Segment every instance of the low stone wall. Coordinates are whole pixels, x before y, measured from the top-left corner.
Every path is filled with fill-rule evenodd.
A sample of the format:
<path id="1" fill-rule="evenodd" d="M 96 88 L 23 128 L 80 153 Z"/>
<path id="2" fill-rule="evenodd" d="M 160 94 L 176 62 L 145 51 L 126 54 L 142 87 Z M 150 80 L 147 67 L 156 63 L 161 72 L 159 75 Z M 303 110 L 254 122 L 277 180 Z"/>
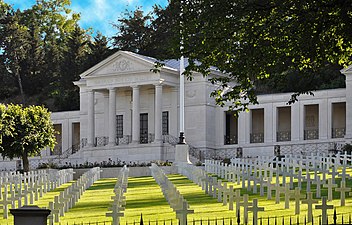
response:
<path id="1" fill-rule="evenodd" d="M 151 172 L 149 168 L 150 167 L 129 167 L 129 177 L 134 177 L 151 176 Z M 116 178 L 119 174 L 120 171 L 122 167 L 112 167 L 108 168 L 100 168 L 102 169 L 101 178 Z M 166 174 L 173 174 L 177 173 L 177 168 L 174 166 L 164 166 L 160 167 L 164 172 Z M 74 169 L 75 174 L 74 175 L 74 179 L 75 179 L 79 178 L 82 174 L 89 170 L 91 168 L 87 168 L 83 169 Z"/>

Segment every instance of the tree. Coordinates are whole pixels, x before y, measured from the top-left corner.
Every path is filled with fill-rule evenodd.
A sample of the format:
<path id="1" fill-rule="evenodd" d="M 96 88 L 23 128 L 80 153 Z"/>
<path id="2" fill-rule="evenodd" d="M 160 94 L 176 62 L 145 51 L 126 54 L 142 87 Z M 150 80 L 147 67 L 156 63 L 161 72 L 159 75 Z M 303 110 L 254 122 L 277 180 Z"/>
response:
<path id="1" fill-rule="evenodd" d="M 10 131 L 2 135 L 2 142 L 0 145 L 0 152 L 3 157 L 7 157 L 11 159 L 18 157 L 22 159 L 24 171 L 29 171 L 29 162 L 28 157 L 38 155 L 42 149 L 48 147 L 53 150 L 55 143 L 55 131 L 50 116 L 50 114 L 47 109 L 41 106 L 30 106 L 25 108 L 21 105 L 15 105 L 11 104 L 6 107 L 5 113 L 2 113 L 3 121 Z M 0 103 L 0 109 L 4 110 L 5 106 Z"/>
<path id="2" fill-rule="evenodd" d="M 98 63 L 105 59 L 109 56 L 114 53 L 115 50 L 110 49 L 109 44 L 107 37 L 106 37 L 99 32 L 98 32 L 96 36 L 92 40 L 88 42 L 89 50 L 86 61 L 85 62 L 85 67 L 88 68 L 92 67 Z"/>
<path id="3" fill-rule="evenodd" d="M 143 10 L 139 7 L 134 11 L 127 11 L 119 18 L 117 23 L 112 25 L 117 29 L 117 34 L 112 38 L 114 47 L 121 50 L 125 50 L 161 59 L 170 59 L 176 57 L 175 50 L 172 46 L 179 44 L 179 18 L 174 16 L 179 7 L 178 8 L 173 5 L 163 8 L 161 6 L 155 5 L 152 11 L 145 14 Z"/>
<path id="4" fill-rule="evenodd" d="M 129 51 L 146 55 L 148 54 L 146 50 L 151 41 L 151 22 L 153 18 L 150 13 L 143 15 L 144 11 L 140 9 L 142 8 L 138 8 L 134 11 L 130 11 L 126 10 L 122 18 L 118 19 L 118 23 L 112 25 L 118 30 L 117 35 L 112 37 L 114 46 L 119 49 Z"/>
<path id="5" fill-rule="evenodd" d="M 4 121 L 6 109 L 5 105 L 1 104 L 0 105 L 0 147 L 1 149 L 2 140 L 2 136 L 4 135 L 8 135 L 7 130 L 8 132 L 8 126 L 6 126 Z"/>
<path id="6" fill-rule="evenodd" d="M 189 58 L 190 64 L 186 69 L 185 75 L 190 75 L 192 70 L 208 75 L 210 71 L 209 67 L 214 66 L 227 76 L 211 80 L 220 88 L 212 93 L 219 105 L 230 102 L 234 109 L 245 110 L 249 103 L 257 103 L 255 88 L 256 81 L 278 76 L 282 78 L 291 74 L 298 77 L 308 77 L 314 79 L 310 86 L 298 86 L 293 90 L 296 95 L 290 100 L 294 101 L 297 95 L 317 89 L 319 85 L 316 81 L 320 70 L 328 65 L 339 66 L 338 69 L 351 63 L 352 47 L 352 36 L 350 32 L 352 25 L 352 1 L 330 0 L 315 1 L 311 0 L 290 0 L 286 1 L 272 0 L 261 1 L 257 0 L 249 1 L 245 0 L 213 0 L 186 1 L 176 0 L 169 3 L 172 5 L 182 7 L 182 14 L 176 12 L 174 16 L 179 17 L 182 22 L 175 28 L 181 31 L 184 49 L 181 54 Z M 181 45 L 175 45 L 173 49 L 179 49 Z"/>
<path id="7" fill-rule="evenodd" d="M 71 1 L 67 0 L 37 0 L 35 5 L 28 9 L 15 11 L 8 5 L 1 1 L 0 8 L 0 12 L 3 12 L 0 17 L 0 80 L 7 84 L 0 87 L 0 95 L 2 102 L 16 102 L 28 105 L 35 103 L 46 104 L 53 108 L 57 109 L 53 100 L 53 96 L 60 91 L 57 87 L 57 82 L 71 83 L 76 79 L 77 74 L 70 76 L 62 73 L 67 71 L 61 71 L 67 61 L 64 57 L 64 52 L 69 50 L 69 38 L 76 28 L 79 18 L 79 14 L 73 13 L 68 7 Z M 71 85 L 67 91 L 69 93 L 78 91 Z M 15 97 L 17 95 L 21 96 L 21 100 Z M 62 78 L 66 79 L 64 82 Z"/>
<path id="8" fill-rule="evenodd" d="M 63 58 L 59 65 L 61 65 L 60 72 L 58 75 L 58 79 L 53 83 L 56 85 L 55 91 L 52 94 L 56 106 L 61 110 L 75 110 L 79 109 L 79 89 L 72 82 L 79 79 L 79 74 L 83 72 L 86 68 L 85 66 L 89 49 L 88 45 L 90 37 L 86 34 L 85 30 L 82 29 L 77 25 L 74 30 L 70 32 L 65 40 L 66 42 L 66 48 L 62 50 L 62 54 Z"/>

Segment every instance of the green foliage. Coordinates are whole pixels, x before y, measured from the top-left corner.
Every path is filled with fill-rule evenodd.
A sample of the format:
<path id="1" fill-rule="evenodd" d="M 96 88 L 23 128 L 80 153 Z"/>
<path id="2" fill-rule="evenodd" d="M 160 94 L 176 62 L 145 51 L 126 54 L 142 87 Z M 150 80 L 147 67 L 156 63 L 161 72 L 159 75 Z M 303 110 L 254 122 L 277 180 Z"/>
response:
<path id="1" fill-rule="evenodd" d="M 344 152 L 348 152 L 346 153 L 350 155 L 352 154 L 352 144 L 348 143 L 346 144 L 342 147 L 342 151 Z"/>
<path id="2" fill-rule="evenodd" d="M 0 81 L 3 85 L 0 88 L 0 101 L 7 103 L 20 103 L 24 105 L 39 104 L 44 104 L 53 111 L 70 110 L 79 109 L 79 89 L 71 83 L 79 79 L 79 74 L 101 60 L 99 56 L 101 53 L 105 58 L 110 54 L 106 38 L 101 35 L 96 39 L 92 40 L 92 36 L 85 30 L 79 27 L 78 22 L 80 18 L 79 14 L 72 12 L 69 8 L 70 4 L 70 0 L 38 0 L 31 8 L 24 10 L 15 10 L 9 5 L 1 1 L 0 8 Z M 90 48 L 98 41 L 100 41 L 98 49 Z M 106 48 L 106 52 L 99 52 L 99 50 Z"/>
<path id="3" fill-rule="evenodd" d="M 219 87 L 213 94 L 218 104 L 223 105 L 227 102 L 231 103 L 235 109 L 246 110 L 248 103 L 257 103 L 255 83 L 270 78 L 276 81 L 283 81 L 282 85 L 293 77 L 307 79 L 309 85 L 288 87 L 296 94 L 308 93 L 319 88 L 319 72 L 328 65 L 338 65 L 337 71 L 343 66 L 351 65 L 352 43 L 352 37 L 349 31 L 352 25 L 351 3 L 347 1 L 329 0 L 317 1 L 287 1 L 269 0 L 265 1 L 219 0 L 189 1 L 174 0 L 170 2 L 169 7 L 182 4 L 182 14 L 174 14 L 174 17 L 178 17 L 183 21 L 180 25 L 181 29 L 183 47 L 182 54 L 190 59 L 190 63 L 185 74 L 190 76 L 192 71 L 200 72 L 205 75 L 209 75 L 209 69 L 212 65 L 227 76 L 210 80 Z M 176 50 L 180 48 L 179 44 L 172 47 Z"/>
<path id="4" fill-rule="evenodd" d="M 122 50 L 130 51 L 144 55 L 162 59 L 167 59 L 174 58 L 176 55 L 173 48 L 170 46 L 175 45 L 179 42 L 179 19 L 173 15 L 179 12 L 179 9 L 172 5 L 164 9 L 162 7 L 155 5 L 153 11 L 149 12 L 145 15 L 143 10 L 140 7 L 133 11 L 127 11 L 118 20 L 118 22 L 112 25 L 117 29 L 117 34 L 112 37 L 113 41 L 113 44 L 117 49 Z"/>
<path id="5" fill-rule="evenodd" d="M 143 15 L 143 11 L 139 8 L 134 11 L 130 11 L 126 10 L 123 17 L 119 19 L 117 24 L 113 24 L 114 27 L 118 29 L 117 35 L 113 37 L 113 43 L 118 49 L 135 52 L 137 53 L 144 54 L 147 46 L 151 41 L 150 37 L 151 31 L 151 26 L 150 26 L 152 18 L 150 14 Z"/>
<path id="6" fill-rule="evenodd" d="M 312 90 L 317 90 L 339 88 L 345 88 L 345 77 L 339 71 L 340 67 L 337 65 L 326 65 L 318 70 L 318 72 L 312 74 L 302 73 L 298 71 L 290 71 L 263 79 L 257 80 L 255 83 L 255 89 L 257 94 L 281 93 L 286 92 L 295 92 L 299 89 L 302 93 L 305 92 L 309 92 Z"/>
<path id="7" fill-rule="evenodd" d="M 41 106 L 34 106 L 24 107 L 20 105 L 15 105 L 11 104 L 6 107 L 1 104 L 3 125 L 7 127 L 7 132 L 2 134 L 2 142 L 0 146 L 0 152 L 2 156 L 12 159 L 16 157 L 22 158 L 25 172 L 29 170 L 28 157 L 38 155 L 43 148 L 48 147 L 53 149 L 56 142 L 55 139 L 55 131 L 50 116 L 50 112 L 45 108 Z"/>

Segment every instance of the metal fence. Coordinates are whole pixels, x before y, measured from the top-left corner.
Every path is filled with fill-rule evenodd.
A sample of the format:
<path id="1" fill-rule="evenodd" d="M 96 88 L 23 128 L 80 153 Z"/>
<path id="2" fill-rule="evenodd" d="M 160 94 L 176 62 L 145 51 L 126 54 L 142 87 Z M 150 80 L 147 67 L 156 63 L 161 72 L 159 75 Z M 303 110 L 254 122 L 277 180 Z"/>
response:
<path id="1" fill-rule="evenodd" d="M 328 216 L 328 221 L 323 222 L 320 216 L 313 217 L 313 222 L 308 222 L 307 217 L 298 216 L 265 217 L 259 217 L 257 222 L 255 222 L 250 219 L 247 221 L 243 221 L 243 217 L 241 216 L 226 218 L 216 218 L 211 219 L 207 218 L 201 219 L 192 219 L 187 221 L 187 225 L 251 225 L 255 224 L 262 225 L 306 225 L 306 224 L 313 225 L 321 225 L 325 224 L 338 225 L 345 225 L 352 224 L 352 212 L 346 213 L 338 213 L 336 211 Z M 122 222 L 120 225 L 181 225 L 177 219 L 155 220 L 151 220 L 145 219 L 141 216 L 140 220 Z M 62 222 L 58 225 L 113 225 L 112 221 L 88 222 Z"/>

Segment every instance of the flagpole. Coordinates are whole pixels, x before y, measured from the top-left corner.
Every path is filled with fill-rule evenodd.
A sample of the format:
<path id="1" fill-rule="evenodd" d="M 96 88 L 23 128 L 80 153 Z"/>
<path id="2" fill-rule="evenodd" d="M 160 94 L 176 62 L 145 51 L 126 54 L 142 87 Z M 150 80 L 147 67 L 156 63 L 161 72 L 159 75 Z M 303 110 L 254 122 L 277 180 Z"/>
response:
<path id="1" fill-rule="evenodd" d="M 180 92 L 180 109 L 179 107 L 180 113 L 180 121 L 179 128 L 180 126 L 179 144 L 185 144 L 185 140 L 184 131 L 185 133 L 184 126 L 184 80 L 184 76 L 183 74 L 185 69 L 184 66 L 183 46 L 183 42 L 182 25 L 182 15 L 183 17 L 182 7 L 183 1 L 181 0 L 180 3 L 180 38 L 181 36 L 180 45 L 180 51 L 181 55 L 180 60 L 180 69 L 179 67 L 180 75 L 180 85 L 179 83 L 180 89 L 179 88 Z"/>
<path id="2" fill-rule="evenodd" d="M 179 107 L 180 113 L 180 125 L 179 123 L 180 129 L 179 144 L 185 144 L 184 127 L 184 74 L 183 76 L 184 68 L 184 59 L 183 54 L 180 59 L 180 85 L 179 83 L 180 89 L 180 109 Z"/>

